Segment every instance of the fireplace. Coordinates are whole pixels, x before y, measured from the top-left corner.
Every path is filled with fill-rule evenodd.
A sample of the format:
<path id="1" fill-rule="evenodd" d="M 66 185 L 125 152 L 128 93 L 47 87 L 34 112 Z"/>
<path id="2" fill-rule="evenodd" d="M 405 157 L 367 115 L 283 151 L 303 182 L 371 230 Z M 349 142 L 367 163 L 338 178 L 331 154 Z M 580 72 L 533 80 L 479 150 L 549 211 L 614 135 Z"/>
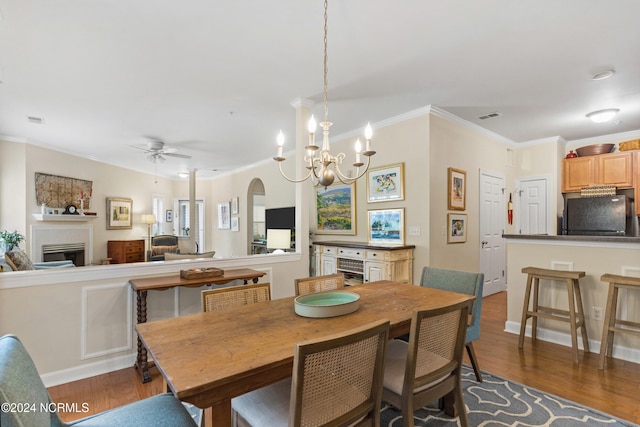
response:
<path id="1" fill-rule="evenodd" d="M 64 225 L 34 224 L 31 226 L 30 257 L 33 262 L 38 262 L 58 260 L 71 259 L 76 266 L 91 265 L 93 250 L 93 228 L 89 225 L 68 224 Z"/>
<path id="2" fill-rule="evenodd" d="M 42 244 L 42 260 L 45 262 L 53 261 L 70 260 L 77 267 L 85 265 L 85 244 L 81 242 L 80 243 L 46 244 Z"/>

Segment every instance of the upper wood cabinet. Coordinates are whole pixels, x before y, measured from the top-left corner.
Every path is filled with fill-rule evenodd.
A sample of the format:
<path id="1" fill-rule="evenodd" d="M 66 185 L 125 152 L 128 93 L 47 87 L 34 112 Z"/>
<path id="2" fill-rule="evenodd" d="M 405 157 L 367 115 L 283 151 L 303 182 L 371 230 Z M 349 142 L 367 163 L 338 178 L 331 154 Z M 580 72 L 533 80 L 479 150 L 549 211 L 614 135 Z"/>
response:
<path id="1" fill-rule="evenodd" d="M 562 192 L 579 192 L 582 187 L 585 187 L 596 183 L 596 175 L 595 168 L 596 162 L 594 156 L 590 156 L 586 157 L 580 157 L 568 159 L 563 159 L 562 164 Z"/>
<path id="2" fill-rule="evenodd" d="M 562 192 L 579 192 L 581 188 L 591 185 L 613 185 L 619 188 L 634 188 L 634 151 L 628 151 L 592 156 L 563 159 L 562 164 Z"/>

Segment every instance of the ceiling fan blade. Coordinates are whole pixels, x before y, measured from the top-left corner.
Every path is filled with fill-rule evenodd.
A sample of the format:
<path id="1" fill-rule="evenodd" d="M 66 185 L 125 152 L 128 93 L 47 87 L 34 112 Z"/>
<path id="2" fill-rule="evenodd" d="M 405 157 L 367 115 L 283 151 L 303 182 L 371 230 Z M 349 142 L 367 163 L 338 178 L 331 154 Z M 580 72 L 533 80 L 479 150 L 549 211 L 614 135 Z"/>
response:
<path id="1" fill-rule="evenodd" d="M 187 159 L 191 159 L 192 157 L 193 156 L 183 154 L 168 152 L 164 151 L 166 152 L 163 152 L 163 155 L 173 157 Z"/>

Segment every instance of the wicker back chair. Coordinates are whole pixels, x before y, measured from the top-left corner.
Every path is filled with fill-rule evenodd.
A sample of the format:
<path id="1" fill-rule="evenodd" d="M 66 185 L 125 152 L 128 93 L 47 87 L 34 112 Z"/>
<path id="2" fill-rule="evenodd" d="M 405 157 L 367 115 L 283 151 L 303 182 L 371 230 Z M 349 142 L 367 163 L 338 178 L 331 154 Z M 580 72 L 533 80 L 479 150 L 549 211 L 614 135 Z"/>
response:
<path id="1" fill-rule="evenodd" d="M 414 312 L 412 320 L 409 342 L 401 340 L 391 340 L 387 347 L 384 381 L 383 400 L 402 410 L 403 422 L 404 427 L 413 427 L 413 414 L 416 409 L 444 397 L 445 412 L 450 416 L 460 416 L 460 426 L 465 427 L 469 425 L 464 403 L 461 382 L 461 370 L 468 312 L 470 301 Z"/>
<path id="2" fill-rule="evenodd" d="M 295 282 L 295 288 L 296 296 L 319 292 L 339 289 L 344 288 L 344 275 L 340 273 L 335 274 L 296 279 Z"/>
<path id="3" fill-rule="evenodd" d="M 259 283 L 257 284 L 233 286 L 223 288 L 206 290 L 202 291 L 202 308 L 204 312 L 213 311 L 226 310 L 241 306 L 270 300 L 270 283 Z"/>
<path id="4" fill-rule="evenodd" d="M 234 414 L 238 426 L 246 425 L 271 427 L 280 426 L 323 425 L 340 426 L 363 425 L 379 426 L 384 355 L 388 338 L 389 320 L 380 320 L 356 329 L 324 338 L 296 344 L 292 377 L 232 399 Z"/>

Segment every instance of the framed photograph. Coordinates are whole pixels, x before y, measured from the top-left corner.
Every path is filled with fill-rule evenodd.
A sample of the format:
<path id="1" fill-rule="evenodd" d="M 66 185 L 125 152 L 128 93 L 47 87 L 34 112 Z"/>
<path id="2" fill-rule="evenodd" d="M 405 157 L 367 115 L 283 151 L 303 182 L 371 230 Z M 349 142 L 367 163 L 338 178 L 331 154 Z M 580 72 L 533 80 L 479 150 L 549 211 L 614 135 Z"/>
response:
<path id="1" fill-rule="evenodd" d="M 447 218 L 448 222 L 447 228 L 448 234 L 447 243 L 462 243 L 466 242 L 467 228 L 467 214 L 449 213 Z"/>
<path id="2" fill-rule="evenodd" d="M 231 214 L 237 215 L 239 213 L 238 211 L 239 207 L 238 209 L 239 198 L 238 197 L 234 197 L 231 201 Z"/>
<path id="3" fill-rule="evenodd" d="M 370 169 L 367 173 L 367 191 L 369 203 L 378 202 L 400 200 L 404 200 L 404 163 L 401 163 L 374 169 Z"/>
<path id="4" fill-rule="evenodd" d="M 230 202 L 223 202 L 217 204 L 218 210 L 218 229 L 230 229 Z"/>
<path id="5" fill-rule="evenodd" d="M 106 199 L 107 211 L 107 229 L 132 229 L 132 199 L 126 198 L 121 198 L 109 197 Z"/>
<path id="6" fill-rule="evenodd" d="M 231 231 L 237 232 L 238 230 L 239 232 L 239 219 L 237 216 L 233 216 L 232 218 L 231 216 Z"/>
<path id="7" fill-rule="evenodd" d="M 368 235 L 370 244 L 404 244 L 404 208 L 392 209 L 368 210 Z"/>
<path id="8" fill-rule="evenodd" d="M 169 223 L 173 221 L 173 211 L 171 210 L 166 210 L 166 222 Z"/>
<path id="9" fill-rule="evenodd" d="M 355 184 L 335 184 L 328 187 L 316 187 L 315 192 L 316 204 L 317 234 L 331 234 L 356 235 L 356 189 Z"/>
<path id="10" fill-rule="evenodd" d="M 449 167 L 448 170 L 448 209 L 453 210 L 466 210 L 466 171 L 461 170 Z"/>

